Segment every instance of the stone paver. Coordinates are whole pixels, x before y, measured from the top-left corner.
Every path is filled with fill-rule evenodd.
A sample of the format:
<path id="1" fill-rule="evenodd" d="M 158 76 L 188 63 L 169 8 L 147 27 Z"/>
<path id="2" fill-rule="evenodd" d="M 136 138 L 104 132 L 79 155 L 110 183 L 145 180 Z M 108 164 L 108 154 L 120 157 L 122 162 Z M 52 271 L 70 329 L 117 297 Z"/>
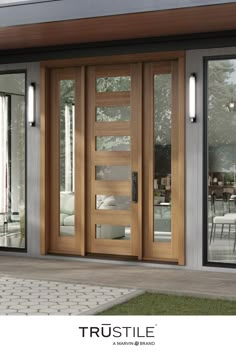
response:
<path id="1" fill-rule="evenodd" d="M 112 306 L 112 303 L 118 299 L 122 299 L 127 295 L 131 295 L 136 293 L 136 289 L 115 288 L 100 286 L 94 286 L 79 284 L 62 283 L 51 281 L 32 280 L 8 277 L 0 277 L 0 315 L 66 315 L 82 315 L 88 312 L 96 312 L 97 308 L 105 303 Z"/>

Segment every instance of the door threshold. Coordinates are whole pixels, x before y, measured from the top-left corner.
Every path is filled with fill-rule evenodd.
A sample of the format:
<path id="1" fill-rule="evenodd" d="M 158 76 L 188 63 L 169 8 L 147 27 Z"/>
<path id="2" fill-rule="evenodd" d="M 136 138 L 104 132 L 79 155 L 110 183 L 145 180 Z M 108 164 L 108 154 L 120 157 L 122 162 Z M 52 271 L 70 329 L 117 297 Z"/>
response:
<path id="1" fill-rule="evenodd" d="M 49 254 L 41 256 L 42 258 L 46 257 L 47 258 L 51 257 L 63 260 L 71 260 L 84 261 L 111 263 L 119 264 L 142 265 L 140 264 L 147 265 L 162 266 L 166 267 L 170 266 L 170 267 L 174 266 L 175 267 L 177 266 L 181 268 L 184 267 L 178 265 L 177 261 L 166 261 L 146 259 L 139 260 L 137 256 L 122 256 L 118 255 L 102 254 L 88 253 L 84 256 L 77 255 L 59 254 L 47 253 Z"/>

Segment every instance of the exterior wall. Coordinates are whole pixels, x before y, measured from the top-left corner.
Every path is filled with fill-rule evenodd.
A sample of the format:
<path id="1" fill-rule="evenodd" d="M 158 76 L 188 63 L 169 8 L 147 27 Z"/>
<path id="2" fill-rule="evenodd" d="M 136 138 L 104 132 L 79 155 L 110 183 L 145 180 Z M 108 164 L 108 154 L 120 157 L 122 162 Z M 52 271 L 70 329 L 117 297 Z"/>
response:
<path id="1" fill-rule="evenodd" d="M 38 23 L 74 19 L 79 19 L 103 16 L 116 15 L 152 11 L 156 11 L 168 9 L 174 9 L 197 6 L 201 6 L 221 4 L 235 2 L 230 0 L 226 1 L 220 0 L 188 0 L 184 1 L 172 0 L 161 0 L 157 1 L 149 0 L 144 1 L 140 0 L 135 1 L 131 0 L 121 1 L 99 0 L 99 7 L 97 0 L 82 1 L 74 0 L 57 0 L 55 1 L 49 1 L 41 3 L 33 3 L 17 5 L 0 7 L 0 19 L 1 27 L 26 24 Z"/>
<path id="2" fill-rule="evenodd" d="M 203 174 L 203 91 L 203 56 L 225 55 L 229 54 L 236 55 L 236 47 L 228 47 L 230 48 L 207 49 L 190 50 L 186 51 L 186 268 L 189 269 L 236 272 L 236 269 L 210 268 L 203 266 L 203 241 L 202 237 L 203 223 L 203 204 L 202 200 Z M 27 71 L 27 83 L 36 82 L 37 86 L 37 102 L 36 127 L 31 128 L 27 125 L 27 226 L 27 256 L 40 257 L 40 153 L 40 140 L 39 111 L 40 107 L 39 94 L 40 64 L 36 62 L 34 63 L 28 63 L 0 65 L 0 71 L 22 69 Z M 197 73 L 197 123 L 191 124 L 188 118 L 188 75 L 193 72 Z M 153 265 L 158 267 L 179 268 L 183 267 L 164 265 Z M 0 255 L 12 254 L 7 252 L 1 251 Z M 20 253 L 11 253 L 18 255 Z"/>
<path id="3" fill-rule="evenodd" d="M 208 119 L 204 115 L 203 108 L 203 59 L 207 56 L 230 55 L 236 55 L 236 47 L 229 48 L 208 49 L 200 50 L 190 50 L 186 52 L 186 79 L 188 78 L 190 73 L 194 72 L 197 76 L 197 123 L 190 123 L 188 117 L 188 82 L 186 82 L 186 252 L 187 266 L 192 269 L 210 269 L 207 267 L 203 267 L 203 211 L 203 118 Z"/>
<path id="4" fill-rule="evenodd" d="M 26 143 L 27 151 L 27 170 L 26 174 L 27 178 L 26 180 L 27 194 L 27 215 L 26 219 L 27 241 L 27 256 L 39 256 L 40 252 L 40 128 L 39 123 L 40 113 L 39 98 L 40 67 L 39 63 L 28 63 L 26 64 L 22 63 L 20 64 L 0 65 L 0 71 L 21 70 L 27 70 L 26 78 L 28 86 L 32 82 L 36 82 L 36 103 L 36 126 L 32 128 L 27 125 L 27 129 L 26 133 L 27 139 Z M 1 251 L 0 255 L 4 255 L 14 253 L 10 252 Z M 13 254 L 19 255 L 21 253 L 18 252 Z M 26 253 L 22 254 L 26 256 Z"/>

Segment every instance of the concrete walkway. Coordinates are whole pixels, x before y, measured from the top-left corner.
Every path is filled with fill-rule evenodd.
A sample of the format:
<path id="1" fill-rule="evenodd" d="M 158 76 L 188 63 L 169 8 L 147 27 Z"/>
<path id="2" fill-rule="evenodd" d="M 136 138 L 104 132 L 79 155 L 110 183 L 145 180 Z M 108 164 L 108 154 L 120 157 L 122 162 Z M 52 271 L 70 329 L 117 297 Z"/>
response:
<path id="1" fill-rule="evenodd" d="M 7 277 L 0 277 L 0 315 L 54 315 L 85 315 L 94 314 L 131 298 L 139 293 L 134 289 L 128 289 L 87 285 L 82 284 L 66 283 L 28 279 Z"/>
<path id="2" fill-rule="evenodd" d="M 117 262 L 105 263 L 98 261 L 88 261 L 52 259 L 39 259 L 24 257 L 18 257 L 0 256 L 0 276 L 3 282 L 7 279 L 11 282 L 18 280 L 23 283 L 22 279 L 33 280 L 48 282 L 48 295 L 55 285 L 51 282 L 63 283 L 64 288 L 70 284 L 75 284 L 79 287 L 84 286 L 83 290 L 86 292 L 86 286 L 95 286 L 105 298 L 106 288 L 114 294 L 114 298 L 106 298 L 106 304 L 97 303 L 102 299 L 92 300 L 92 308 L 86 308 L 83 314 L 90 314 L 98 312 L 96 308 L 102 304 L 104 308 L 111 307 L 114 303 L 123 301 L 137 294 L 137 292 L 150 291 L 173 294 L 230 299 L 236 300 L 236 273 L 204 271 L 193 271 L 182 269 L 172 269 L 152 267 L 146 267 L 138 264 Z M 32 286 L 39 286 L 32 283 Z M 68 301 L 72 301 L 68 297 Z"/>

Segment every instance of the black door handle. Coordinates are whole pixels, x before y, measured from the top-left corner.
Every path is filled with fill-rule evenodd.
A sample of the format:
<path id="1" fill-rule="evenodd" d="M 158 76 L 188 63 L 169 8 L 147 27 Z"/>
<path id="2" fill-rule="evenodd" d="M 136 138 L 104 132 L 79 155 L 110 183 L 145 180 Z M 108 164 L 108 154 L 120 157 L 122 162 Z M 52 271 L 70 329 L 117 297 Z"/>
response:
<path id="1" fill-rule="evenodd" d="M 133 202 L 137 203 L 138 201 L 138 172 L 132 172 L 132 202 Z"/>

